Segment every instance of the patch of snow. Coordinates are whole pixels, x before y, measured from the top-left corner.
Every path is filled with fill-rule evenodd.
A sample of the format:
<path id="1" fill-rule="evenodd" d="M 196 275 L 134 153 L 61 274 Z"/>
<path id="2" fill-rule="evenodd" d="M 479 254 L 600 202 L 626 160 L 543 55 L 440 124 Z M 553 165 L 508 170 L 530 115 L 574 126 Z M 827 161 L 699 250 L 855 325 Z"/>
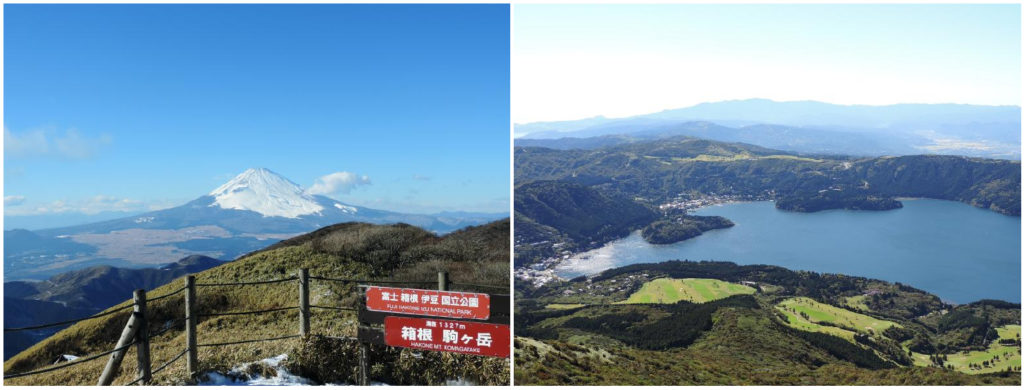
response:
<path id="1" fill-rule="evenodd" d="M 474 382 L 468 380 L 464 378 L 459 378 L 457 379 L 450 379 L 446 380 L 446 386 L 478 386 L 478 384 Z"/>
<path id="2" fill-rule="evenodd" d="M 351 206 L 343 205 L 339 203 L 335 203 L 334 206 L 335 207 L 341 210 L 342 212 L 347 213 L 355 213 L 357 212 L 357 208 Z"/>
<path id="3" fill-rule="evenodd" d="M 216 199 L 210 206 L 218 206 L 225 209 L 245 210 L 257 212 L 264 216 L 272 216 L 294 218 L 304 215 L 320 213 L 324 208 L 319 204 L 298 185 L 279 175 L 264 168 L 247 170 L 208 194 Z"/>
<path id="4" fill-rule="evenodd" d="M 288 358 L 287 354 L 282 354 L 277 356 L 261 360 L 256 364 L 261 364 L 273 368 L 276 373 L 274 377 L 263 377 L 257 374 L 249 374 L 249 368 L 253 363 L 245 363 L 239 366 L 232 368 L 228 373 L 224 374 L 216 372 L 211 372 L 206 375 L 208 379 L 199 383 L 199 385 L 224 386 L 272 385 L 287 386 L 315 385 L 316 383 L 306 378 L 300 377 L 292 374 L 280 364 Z"/>
<path id="5" fill-rule="evenodd" d="M 79 358 L 78 356 L 65 354 L 64 353 L 63 358 L 68 361 L 73 361 Z"/>
<path id="6" fill-rule="evenodd" d="M 147 223 L 151 222 L 156 218 L 152 216 L 148 216 L 150 217 L 140 217 L 135 219 L 134 222 L 137 223 Z"/>
<path id="7" fill-rule="evenodd" d="M 198 383 L 199 386 L 302 386 L 319 385 L 315 381 L 290 373 L 282 364 L 288 357 L 287 353 L 272 357 L 253 363 L 244 363 L 233 368 L 228 373 L 210 372 L 205 374 L 206 379 Z M 274 369 L 276 375 L 272 377 L 263 377 L 257 374 L 249 374 L 249 367 L 253 364 L 260 364 Z M 387 384 L 379 382 L 371 382 L 371 386 L 386 386 Z M 348 384 L 326 384 L 330 386 L 343 386 Z"/>

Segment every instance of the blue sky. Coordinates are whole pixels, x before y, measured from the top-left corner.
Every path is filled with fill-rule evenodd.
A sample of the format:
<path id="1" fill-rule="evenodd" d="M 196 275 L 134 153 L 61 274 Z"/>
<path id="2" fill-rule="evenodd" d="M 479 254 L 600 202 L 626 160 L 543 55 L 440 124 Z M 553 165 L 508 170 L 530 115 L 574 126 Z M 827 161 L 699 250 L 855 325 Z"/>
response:
<path id="1" fill-rule="evenodd" d="M 735 99 L 816 100 L 841 104 L 953 103 L 1019 105 L 1021 93 L 1020 5 L 997 5 L 546 5 L 524 4 L 515 6 L 513 61 L 513 120 L 517 123 L 576 119 L 600 115 L 621 117 L 689 106 L 697 103 Z"/>
<path id="2" fill-rule="evenodd" d="M 465 211 L 506 212 L 509 206 L 509 22 L 507 5 L 374 5 L 144 5 L 5 5 L 4 35 L 4 180 L 5 216 L 32 215 L 53 219 L 53 213 L 66 214 L 146 210 L 175 206 L 205 194 L 249 167 L 266 167 L 307 188 L 324 176 L 342 171 L 369 178 L 369 183 L 338 182 L 330 196 L 354 205 L 409 212 Z"/>

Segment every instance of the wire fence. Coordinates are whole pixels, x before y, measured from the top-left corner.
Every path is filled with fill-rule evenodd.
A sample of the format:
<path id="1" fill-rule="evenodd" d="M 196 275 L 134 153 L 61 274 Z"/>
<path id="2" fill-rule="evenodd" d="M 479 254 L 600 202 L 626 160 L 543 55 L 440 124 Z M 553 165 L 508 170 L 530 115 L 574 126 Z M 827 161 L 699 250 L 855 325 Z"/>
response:
<path id="1" fill-rule="evenodd" d="M 291 281 L 299 279 L 296 277 L 292 277 L 288 278 L 273 280 L 264 281 L 246 282 L 236 282 L 214 283 L 196 283 L 196 286 L 201 287 L 233 286 L 252 285 L 279 283 Z"/>
<path id="2" fill-rule="evenodd" d="M 163 295 L 151 298 L 147 298 L 147 302 L 152 302 L 173 296 L 186 290 L 187 287 L 183 287 L 170 293 Z"/>
<path id="3" fill-rule="evenodd" d="M 105 317 L 133 307 L 133 305 L 124 305 L 101 313 L 86 317 L 45 324 L 15 328 L 4 328 L 4 332 L 12 332 L 32 330 L 42 329 L 64 325 L 72 324 L 86 320 Z M 147 301 L 151 302 L 170 297 L 184 291 L 186 287 L 183 287 L 170 293 L 152 298 L 148 298 Z"/>
<path id="4" fill-rule="evenodd" d="M 4 328 L 4 332 L 14 332 L 32 330 L 54 327 L 64 325 L 73 324 L 82 321 L 92 319 L 105 317 L 111 315 L 116 314 L 123 310 L 132 308 L 134 305 L 127 305 L 125 306 L 119 307 L 106 312 L 86 317 L 75 319 L 46 324 L 25 327 L 13 328 Z"/>
<path id="5" fill-rule="evenodd" d="M 259 342 L 272 341 L 288 339 L 301 337 L 301 335 L 297 334 L 296 335 L 292 335 L 269 338 L 257 339 L 244 340 L 224 342 L 214 343 L 201 344 L 197 344 L 197 346 L 202 347 L 210 347 L 231 345 L 240 344 Z"/>
<path id="6" fill-rule="evenodd" d="M 194 333 L 189 339 L 190 345 L 175 356 L 150 372 L 150 376 L 163 370 L 184 356 L 189 356 L 189 369 L 192 370 L 194 355 L 195 347 L 214 347 L 261 342 L 284 340 L 302 337 L 308 326 L 308 308 L 338 311 L 358 311 L 357 307 L 342 307 L 311 305 L 305 302 L 306 312 L 299 306 L 294 306 L 248 311 L 212 313 L 191 313 L 189 307 L 196 307 L 189 301 L 195 299 L 195 287 L 213 287 L 259 285 L 302 280 L 298 277 L 290 277 L 281 279 L 249 282 L 195 283 L 193 276 L 189 275 L 185 286 L 169 293 L 147 299 L 143 296 L 144 302 L 152 302 L 168 298 L 185 291 L 185 301 L 186 311 L 185 316 L 167 324 L 160 331 L 143 335 L 148 339 L 155 338 L 178 328 L 184 322 L 187 332 Z M 194 317 L 197 323 L 200 317 L 253 315 L 298 309 L 301 315 L 305 314 L 307 323 L 300 334 L 266 338 L 199 344 L 194 342 L 195 325 L 189 322 Z M 126 350 L 135 345 L 139 345 L 138 334 L 133 332 L 131 338 L 124 346 L 62 364 L 40 369 L 2 376 L 4 380 L 46 373 L 69 368 L 78 365 Z M 302 275 L 308 279 L 332 282 L 381 285 L 412 286 L 436 285 L 439 281 L 396 281 L 357 279 L 334 278 L 319 276 Z M 132 304 L 118 307 L 88 317 L 31 326 L 14 328 L 4 328 L 4 333 L 50 328 L 113 315 L 137 306 Z M 508 290 L 510 286 L 505 286 L 450 282 L 450 285 L 485 289 Z M 356 338 L 344 336 L 325 336 L 324 337 L 341 340 L 356 340 Z M 144 383 L 146 376 L 140 376 L 126 385 Z M 134 320 L 134 315 L 125 328 L 131 328 Z M 139 320 L 146 320 L 144 311 L 140 316 Z"/>
<path id="7" fill-rule="evenodd" d="M 155 375 L 179 359 L 186 354 L 190 350 L 186 349 L 179 353 L 179 354 L 168 361 L 164 363 L 157 368 L 151 371 L 151 375 Z M 134 385 L 139 383 L 146 379 L 145 377 L 140 377 L 126 384 L 126 386 Z"/>
<path id="8" fill-rule="evenodd" d="M 309 276 L 310 279 L 334 282 L 365 284 L 380 284 L 384 285 L 388 284 L 395 285 L 436 285 L 438 281 L 389 281 L 371 280 L 351 279 L 331 278 L 325 277 Z"/>
<path id="9" fill-rule="evenodd" d="M 507 290 L 511 287 L 507 285 L 504 286 L 498 285 L 472 284 L 470 283 L 463 283 L 451 282 L 450 285 L 457 286 L 463 286 L 468 287 L 488 289 L 499 290 Z"/>
<path id="10" fill-rule="evenodd" d="M 322 309 L 326 310 L 347 311 L 357 311 L 358 309 L 354 307 L 333 307 L 327 306 L 311 305 L 308 307 L 313 308 Z"/>
<path id="11" fill-rule="evenodd" d="M 151 338 L 155 338 L 177 328 L 178 326 L 187 319 L 180 319 L 174 321 L 169 325 L 165 325 L 163 329 L 154 333 L 150 333 L 149 336 Z"/>
<path id="12" fill-rule="evenodd" d="M 186 348 L 176 356 L 168 361 L 164 363 L 156 369 L 151 372 L 151 374 L 155 374 L 161 371 L 179 359 L 187 353 L 190 351 Z"/>
<path id="13" fill-rule="evenodd" d="M 63 369 L 77 365 L 100 358 L 101 357 L 109 355 L 116 352 L 126 350 L 132 346 L 131 344 L 87 357 L 75 359 L 69 363 L 32 371 L 8 375 L 4 375 L 3 380 L 39 374 Z"/>
<path id="14" fill-rule="evenodd" d="M 239 312 L 233 312 L 211 313 L 201 313 L 197 315 L 200 317 L 209 317 L 224 316 L 247 315 L 260 314 L 265 313 L 281 311 L 290 310 L 295 310 L 300 308 L 297 306 L 291 306 L 293 307 L 288 307 L 268 309 L 251 311 Z"/>

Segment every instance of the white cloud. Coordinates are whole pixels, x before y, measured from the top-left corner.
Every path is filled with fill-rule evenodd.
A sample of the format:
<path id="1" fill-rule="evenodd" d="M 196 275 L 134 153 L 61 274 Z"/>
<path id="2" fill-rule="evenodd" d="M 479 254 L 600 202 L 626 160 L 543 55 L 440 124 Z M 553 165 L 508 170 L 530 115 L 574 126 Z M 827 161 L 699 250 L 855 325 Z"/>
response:
<path id="1" fill-rule="evenodd" d="M 371 184 L 370 178 L 364 175 L 362 176 L 349 172 L 336 172 L 318 178 L 316 181 L 306 192 L 311 195 L 342 194 L 347 194 L 353 189 L 359 186 Z"/>
<path id="2" fill-rule="evenodd" d="M 94 156 L 103 148 L 112 143 L 112 137 L 106 133 L 93 137 L 81 134 L 78 130 L 72 128 L 67 130 L 62 134 L 53 129 L 38 129 L 15 133 L 4 127 L 4 150 L 5 156 L 17 158 L 34 157 L 58 157 L 72 159 L 86 159 Z"/>
<path id="3" fill-rule="evenodd" d="M 20 134 L 15 134 L 11 132 L 5 127 L 4 132 L 4 152 L 6 156 L 17 157 L 46 154 L 49 150 L 49 144 L 43 131 L 41 130 L 28 131 Z"/>
<path id="4" fill-rule="evenodd" d="M 24 197 L 16 196 L 5 196 L 5 215 L 14 216 L 42 215 L 47 214 L 78 213 L 89 215 L 112 211 L 131 212 L 149 211 L 148 205 L 141 201 L 128 198 L 121 198 L 103 195 L 98 195 L 91 198 L 75 200 L 58 200 L 47 203 L 38 204 L 25 204 Z"/>
<path id="5" fill-rule="evenodd" d="M 4 199 L 4 205 L 7 206 L 13 206 L 22 204 L 25 200 L 24 196 L 15 195 L 11 195 L 9 196 L 5 196 Z"/>

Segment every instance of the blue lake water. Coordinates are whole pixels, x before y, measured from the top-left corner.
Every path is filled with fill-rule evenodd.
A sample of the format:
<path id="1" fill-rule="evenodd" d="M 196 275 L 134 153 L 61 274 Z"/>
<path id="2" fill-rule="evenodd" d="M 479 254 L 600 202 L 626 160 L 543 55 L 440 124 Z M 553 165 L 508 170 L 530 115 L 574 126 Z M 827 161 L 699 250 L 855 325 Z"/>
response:
<path id="1" fill-rule="evenodd" d="M 977 208 L 958 202 L 922 199 L 903 200 L 904 208 L 887 211 L 860 211 L 834 210 L 811 213 L 800 213 L 777 210 L 772 202 L 752 202 L 717 205 L 697 210 L 693 214 L 725 216 L 737 224 L 730 228 L 706 232 L 701 236 L 675 244 L 655 245 L 646 243 L 638 232 L 600 248 L 574 256 L 561 264 L 556 270 L 561 277 L 572 277 L 630 264 L 660 262 L 668 260 L 709 260 L 730 261 L 739 264 L 766 264 L 782 266 L 790 269 L 861 276 L 902 283 L 931 292 L 949 302 L 966 303 L 986 298 L 1021 302 L 1021 219 Z"/>

